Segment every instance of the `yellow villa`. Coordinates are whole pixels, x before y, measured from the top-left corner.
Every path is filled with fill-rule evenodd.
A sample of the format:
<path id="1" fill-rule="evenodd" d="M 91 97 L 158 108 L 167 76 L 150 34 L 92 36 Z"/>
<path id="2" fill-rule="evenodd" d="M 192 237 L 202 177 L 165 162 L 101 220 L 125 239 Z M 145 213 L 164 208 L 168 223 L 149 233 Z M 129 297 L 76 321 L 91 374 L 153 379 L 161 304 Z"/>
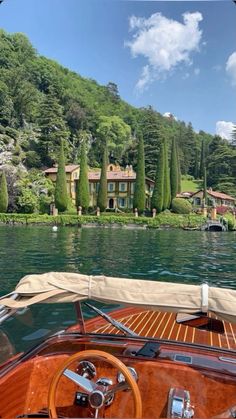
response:
<path id="1" fill-rule="evenodd" d="M 109 164 L 107 168 L 107 192 L 108 196 L 107 203 L 107 208 L 112 209 L 118 208 L 123 209 L 133 209 L 133 199 L 136 176 L 136 173 L 131 166 L 127 165 L 125 169 L 122 170 L 120 166 L 116 164 Z M 65 167 L 66 173 L 68 193 L 74 203 L 75 203 L 76 193 L 76 185 L 78 181 L 80 168 L 79 165 L 74 165 L 72 164 Z M 89 181 L 90 203 L 91 207 L 97 207 L 97 195 L 99 186 L 100 174 L 100 169 L 89 170 L 88 177 Z M 150 200 L 154 186 L 154 181 L 146 177 L 146 207 L 150 209 Z M 54 182 L 56 181 L 57 173 L 57 166 L 44 170 L 45 175 L 49 177 Z"/>

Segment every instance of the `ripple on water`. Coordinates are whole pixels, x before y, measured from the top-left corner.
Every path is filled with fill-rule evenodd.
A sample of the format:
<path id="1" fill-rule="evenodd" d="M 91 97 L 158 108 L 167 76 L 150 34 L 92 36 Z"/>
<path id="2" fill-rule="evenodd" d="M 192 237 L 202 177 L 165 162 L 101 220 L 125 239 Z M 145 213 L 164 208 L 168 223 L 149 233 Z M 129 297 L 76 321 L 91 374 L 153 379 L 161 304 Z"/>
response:
<path id="1" fill-rule="evenodd" d="M 79 272 L 87 274 L 127 277 L 154 280 L 195 283 L 201 283 L 206 281 L 210 284 L 225 287 L 236 288 L 235 274 L 236 270 L 235 249 L 235 234 L 225 233 L 188 232 L 171 230 L 167 231 L 144 230 L 92 229 L 61 228 L 54 234 L 49 227 L 10 227 L 0 226 L 0 249 L 1 287 L 2 293 L 11 290 L 21 277 L 30 273 L 38 273 L 50 271 L 66 271 Z"/>

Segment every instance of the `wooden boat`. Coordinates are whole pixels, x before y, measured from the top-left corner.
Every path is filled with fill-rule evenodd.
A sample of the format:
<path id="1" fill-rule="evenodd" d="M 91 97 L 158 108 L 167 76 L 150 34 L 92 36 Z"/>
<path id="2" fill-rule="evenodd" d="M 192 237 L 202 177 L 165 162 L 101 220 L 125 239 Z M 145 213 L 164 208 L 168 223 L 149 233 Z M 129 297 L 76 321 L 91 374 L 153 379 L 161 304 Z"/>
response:
<path id="1" fill-rule="evenodd" d="M 235 323 L 236 291 L 226 289 L 210 288 L 206 285 L 197 286 L 118 278 L 96 277 L 66 273 L 50 273 L 41 275 L 30 275 L 23 278 L 13 293 L 1 298 L 0 322 L 12 325 L 14 316 L 24 317 L 36 304 L 49 303 L 74 303 L 78 318 L 76 323 L 58 333 L 48 336 L 31 349 L 15 354 L 6 331 L 0 336 L 1 342 L 0 357 L 5 358 L 0 367 L 0 418 L 55 417 L 151 418 L 231 418 L 236 416 L 236 328 Z M 116 304 L 116 309 L 109 314 L 97 307 L 102 304 Z M 95 318 L 83 319 L 82 306 L 95 312 Z"/>

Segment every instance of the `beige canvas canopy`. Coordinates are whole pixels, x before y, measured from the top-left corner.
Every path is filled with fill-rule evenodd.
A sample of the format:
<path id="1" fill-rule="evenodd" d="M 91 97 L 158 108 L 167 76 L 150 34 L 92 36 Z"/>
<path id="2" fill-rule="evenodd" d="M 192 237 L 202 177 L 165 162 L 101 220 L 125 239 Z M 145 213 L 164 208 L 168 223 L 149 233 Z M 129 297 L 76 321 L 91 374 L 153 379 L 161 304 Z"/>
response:
<path id="1" fill-rule="evenodd" d="M 15 300 L 10 297 L 3 297 L 0 301 L 0 306 L 15 309 L 25 307 L 37 303 L 54 303 L 84 301 L 88 299 L 96 300 L 101 302 L 135 306 L 153 310 L 181 313 L 209 312 L 215 314 L 220 318 L 232 322 L 236 322 L 236 291 L 229 289 L 221 289 L 213 287 L 209 287 L 205 284 L 199 286 L 193 285 L 131 279 L 100 276 L 89 276 L 75 273 L 53 272 L 37 275 L 30 275 L 26 276 L 19 282 L 14 291 L 17 295 Z"/>

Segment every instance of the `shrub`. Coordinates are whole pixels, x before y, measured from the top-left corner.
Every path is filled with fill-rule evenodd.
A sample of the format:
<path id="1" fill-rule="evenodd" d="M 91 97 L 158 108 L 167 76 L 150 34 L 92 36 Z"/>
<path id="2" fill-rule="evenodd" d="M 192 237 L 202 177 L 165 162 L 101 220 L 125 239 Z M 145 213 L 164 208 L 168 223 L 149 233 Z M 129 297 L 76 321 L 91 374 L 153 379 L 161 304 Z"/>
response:
<path id="1" fill-rule="evenodd" d="M 16 156 L 20 156 L 21 152 L 21 148 L 18 143 L 17 145 L 16 143 L 16 145 L 13 151 L 13 155 Z"/>
<path id="2" fill-rule="evenodd" d="M 8 192 L 6 179 L 4 171 L 1 176 L 0 183 L 0 212 L 6 213 L 8 206 Z"/>
<path id="3" fill-rule="evenodd" d="M 172 208 L 173 212 L 174 212 L 178 214 L 187 214 L 191 213 L 192 209 L 192 206 L 190 202 L 182 198 L 174 198 L 172 201 Z"/>
<path id="4" fill-rule="evenodd" d="M 10 139 L 9 138 L 7 135 L 3 135 L 1 138 L 4 144 L 9 144 Z"/>
<path id="5" fill-rule="evenodd" d="M 13 128 L 9 127 L 6 127 L 5 129 L 5 133 L 10 137 L 16 140 L 18 137 L 18 131 Z"/>
<path id="6" fill-rule="evenodd" d="M 30 150 L 31 151 L 27 151 L 26 154 L 25 163 L 28 168 L 40 168 L 41 166 L 41 161 L 40 157 L 36 151 Z"/>
<path id="7" fill-rule="evenodd" d="M 13 156 L 12 159 L 12 163 L 15 167 L 16 166 L 21 162 L 21 158 L 18 156 Z"/>
<path id="8" fill-rule="evenodd" d="M 224 206 L 220 206 L 216 207 L 217 214 L 222 215 L 226 214 L 228 211 L 228 207 Z"/>
<path id="9" fill-rule="evenodd" d="M 52 197 L 42 194 L 41 194 L 39 198 L 39 210 L 40 214 L 49 214 L 50 212 L 50 205 L 52 202 Z"/>
<path id="10" fill-rule="evenodd" d="M 18 202 L 19 212 L 30 214 L 36 212 L 38 209 L 38 204 L 39 204 L 37 196 L 33 194 L 31 190 L 29 189 L 23 189 L 21 192 L 21 194 L 18 199 Z"/>
<path id="11" fill-rule="evenodd" d="M 4 125 L 3 127 L 0 123 L 0 134 L 5 134 L 5 130 Z"/>

